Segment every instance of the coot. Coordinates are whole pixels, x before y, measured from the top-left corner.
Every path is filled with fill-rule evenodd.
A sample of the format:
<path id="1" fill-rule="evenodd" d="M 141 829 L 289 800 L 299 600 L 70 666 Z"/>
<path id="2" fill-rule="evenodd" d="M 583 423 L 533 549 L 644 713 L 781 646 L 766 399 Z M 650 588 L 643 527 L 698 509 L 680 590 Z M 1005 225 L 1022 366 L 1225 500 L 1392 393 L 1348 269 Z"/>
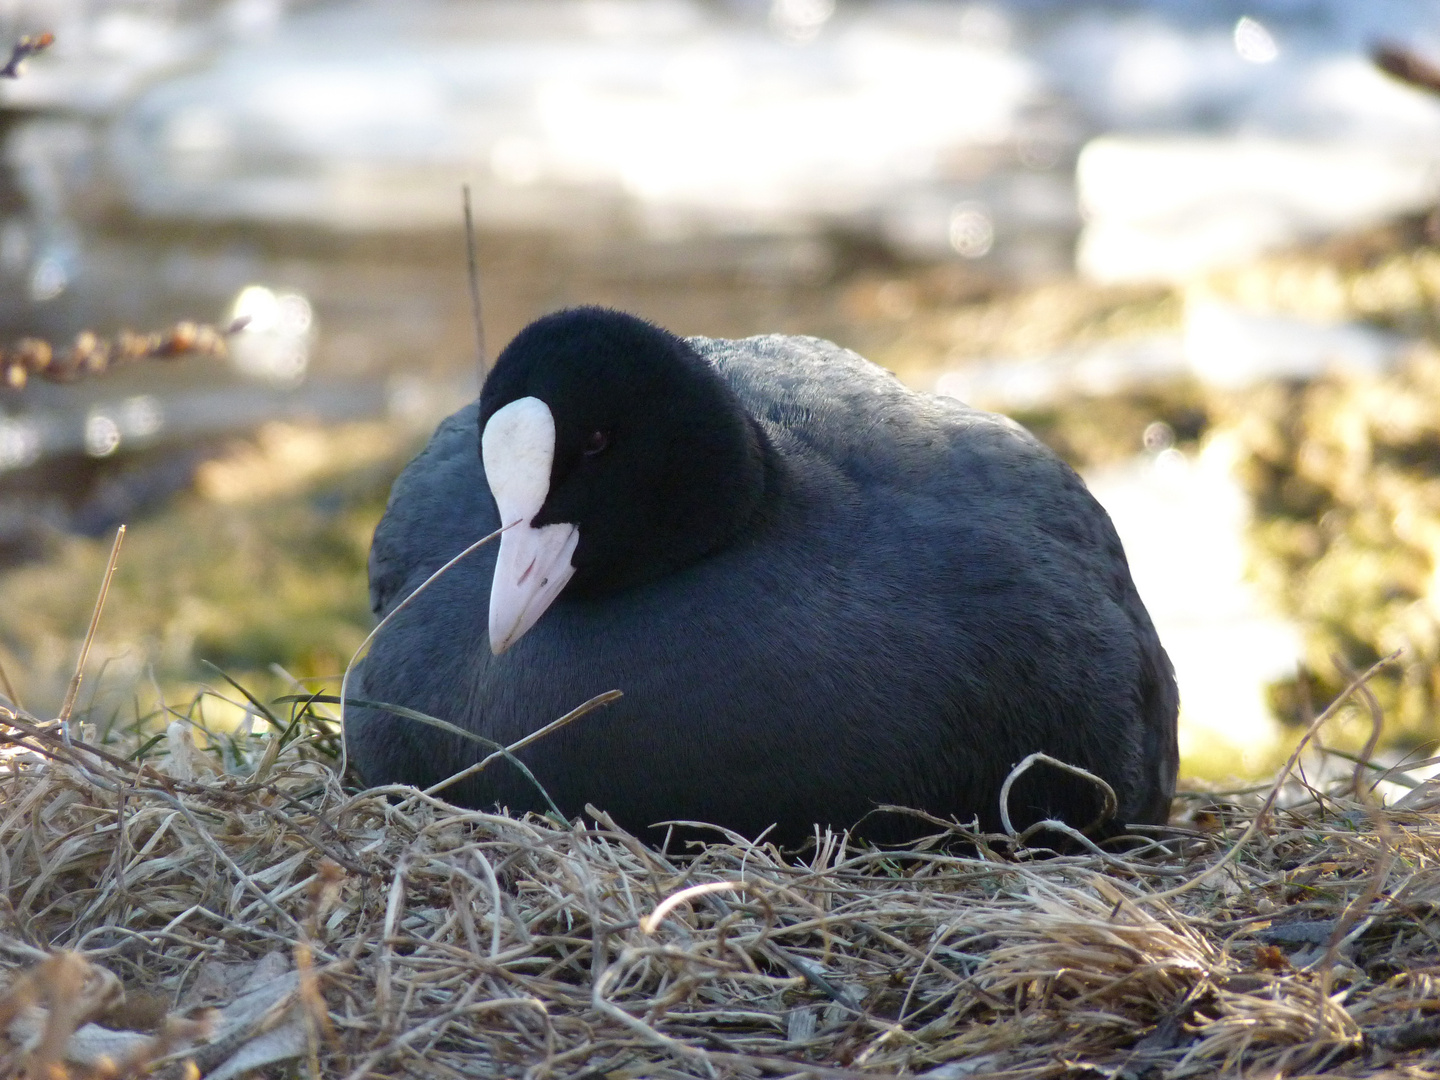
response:
<path id="1" fill-rule="evenodd" d="M 894 841 L 931 828 L 913 817 L 875 810 L 888 803 L 997 828 L 1000 787 L 1014 764 L 1038 750 L 1103 776 L 1118 794 L 1117 824 L 1164 822 L 1175 781 L 1177 692 L 1171 666 L 1133 584 L 1112 522 L 1068 466 L 1011 420 L 904 388 L 892 375 L 826 340 L 774 335 L 735 341 L 678 337 L 630 315 L 589 306 L 548 315 L 523 330 L 500 355 L 477 402 L 450 416 L 396 482 L 370 554 L 371 606 L 383 617 L 454 554 L 503 523 L 517 525 L 455 565 L 382 630 L 352 684 L 351 696 L 409 707 L 508 745 L 603 690 L 622 689 L 624 698 L 545 737 L 518 755 L 567 815 L 594 804 L 634 831 L 679 818 L 797 843 L 819 822 Z M 351 707 L 346 721 L 350 757 L 368 783 L 431 786 L 484 756 L 480 745 L 388 712 Z M 1046 766 L 1028 770 L 1009 796 L 1016 825 L 1054 816 L 1084 827 L 1101 803 L 1093 785 Z M 532 782 L 501 760 L 445 793 L 461 805 L 544 809 Z"/>

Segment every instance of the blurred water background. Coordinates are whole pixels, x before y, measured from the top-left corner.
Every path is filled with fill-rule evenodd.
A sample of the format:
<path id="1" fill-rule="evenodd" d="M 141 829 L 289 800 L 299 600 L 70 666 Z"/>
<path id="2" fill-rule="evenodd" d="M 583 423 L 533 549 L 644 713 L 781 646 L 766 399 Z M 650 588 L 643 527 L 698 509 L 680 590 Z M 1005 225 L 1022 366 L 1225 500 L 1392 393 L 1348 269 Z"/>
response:
<path id="1" fill-rule="evenodd" d="M 538 314 L 581 301 L 623 306 L 682 333 L 730 336 L 779 331 L 829 336 L 892 368 L 913 385 L 1019 415 L 1077 464 L 1112 514 L 1182 681 L 1185 755 L 1192 771 L 1245 773 L 1269 764 L 1291 719 L 1275 690 L 1316 647 L 1296 614 L 1255 583 L 1256 484 L 1242 481 L 1257 423 L 1218 421 L 1262 385 L 1384 376 L 1431 343 L 1439 272 L 1425 224 L 1440 192 L 1440 100 L 1378 71 L 1370 53 L 1384 42 L 1440 59 L 1440 3 L 1433 0 L 994 0 L 406 0 L 0 0 L 0 44 L 46 29 L 57 43 L 0 88 L 0 342 L 248 317 L 227 359 L 143 365 L 78 383 L 0 389 L 0 658 L 28 705 L 53 708 L 63 692 L 103 558 L 101 538 L 123 520 L 139 526 L 99 648 L 115 699 L 197 677 L 201 658 L 241 671 L 334 675 L 367 626 L 362 558 L 389 479 L 426 430 L 478 388 L 460 213 L 461 183 L 473 189 L 486 331 L 492 351 Z"/>

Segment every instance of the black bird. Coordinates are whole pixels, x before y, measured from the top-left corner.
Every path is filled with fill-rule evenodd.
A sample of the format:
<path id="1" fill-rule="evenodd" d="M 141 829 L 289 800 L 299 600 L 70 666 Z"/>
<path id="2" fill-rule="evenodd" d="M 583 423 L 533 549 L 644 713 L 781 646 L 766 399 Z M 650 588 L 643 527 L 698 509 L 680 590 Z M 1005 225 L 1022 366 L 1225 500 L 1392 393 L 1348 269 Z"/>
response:
<path id="1" fill-rule="evenodd" d="M 370 552 L 371 606 L 383 617 L 453 555 L 502 524 L 514 526 L 438 579 L 378 635 L 350 695 L 412 708 L 508 745 L 602 691 L 622 689 L 624 698 L 541 739 L 518 755 L 567 815 L 591 802 L 634 831 L 679 818 L 797 843 L 819 822 L 890 841 L 933 829 L 908 816 L 873 811 L 887 803 L 997 828 L 999 789 L 1014 764 L 1038 750 L 1101 775 L 1119 796 L 1112 825 L 1165 822 L 1176 776 L 1177 685 L 1108 516 L 1069 467 L 1012 420 L 904 388 L 892 375 L 826 340 L 776 335 L 738 340 L 682 339 L 630 315 L 590 306 L 550 314 L 527 327 L 502 351 L 477 402 L 450 416 L 396 482 Z M 346 731 L 351 758 L 367 783 L 433 785 L 487 753 L 475 743 L 388 712 L 350 707 Z M 1025 772 L 1009 798 L 1016 827 L 1048 816 L 1087 826 L 1101 804 L 1094 785 L 1043 765 Z M 533 783 L 503 760 L 445 792 L 466 806 L 543 809 Z"/>

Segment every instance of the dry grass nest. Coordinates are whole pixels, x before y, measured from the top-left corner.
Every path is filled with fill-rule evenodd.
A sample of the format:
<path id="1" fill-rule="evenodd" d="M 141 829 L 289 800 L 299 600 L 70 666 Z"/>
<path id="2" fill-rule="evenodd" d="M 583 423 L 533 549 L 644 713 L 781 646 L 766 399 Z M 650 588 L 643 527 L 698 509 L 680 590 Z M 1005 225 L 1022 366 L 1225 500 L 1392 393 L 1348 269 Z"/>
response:
<path id="1" fill-rule="evenodd" d="M 937 820 L 933 838 L 886 851 L 826 831 L 797 853 L 715 829 L 712 843 L 648 846 L 593 809 L 576 821 L 466 811 L 409 787 L 356 791 L 342 784 L 333 760 L 338 728 L 315 702 L 294 702 L 289 719 L 250 705 L 258 725 L 200 744 L 183 714 L 153 739 L 4 710 L 0 803 L 0 1073 L 36 1077 L 237 1076 L 621 1078 L 912 1075 L 931 1077 L 1437 1075 L 1440 1043 L 1440 799 L 1432 785 L 1389 771 L 1410 793 L 1387 807 L 1374 794 L 1380 769 L 1362 763 L 1328 786 L 1309 783 L 1295 759 L 1268 789 L 1181 796 L 1174 824 L 1123 850 L 1053 854 Z"/>

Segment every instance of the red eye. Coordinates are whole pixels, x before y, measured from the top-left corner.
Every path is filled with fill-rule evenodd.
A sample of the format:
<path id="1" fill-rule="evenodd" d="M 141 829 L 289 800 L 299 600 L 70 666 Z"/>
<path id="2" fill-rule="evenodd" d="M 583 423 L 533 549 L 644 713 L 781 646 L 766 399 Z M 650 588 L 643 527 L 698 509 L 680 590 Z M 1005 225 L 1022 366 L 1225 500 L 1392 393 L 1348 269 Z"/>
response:
<path id="1" fill-rule="evenodd" d="M 598 430 L 592 432 L 587 438 L 583 450 L 585 457 L 593 457 L 604 451 L 609 446 L 609 433 Z"/>

